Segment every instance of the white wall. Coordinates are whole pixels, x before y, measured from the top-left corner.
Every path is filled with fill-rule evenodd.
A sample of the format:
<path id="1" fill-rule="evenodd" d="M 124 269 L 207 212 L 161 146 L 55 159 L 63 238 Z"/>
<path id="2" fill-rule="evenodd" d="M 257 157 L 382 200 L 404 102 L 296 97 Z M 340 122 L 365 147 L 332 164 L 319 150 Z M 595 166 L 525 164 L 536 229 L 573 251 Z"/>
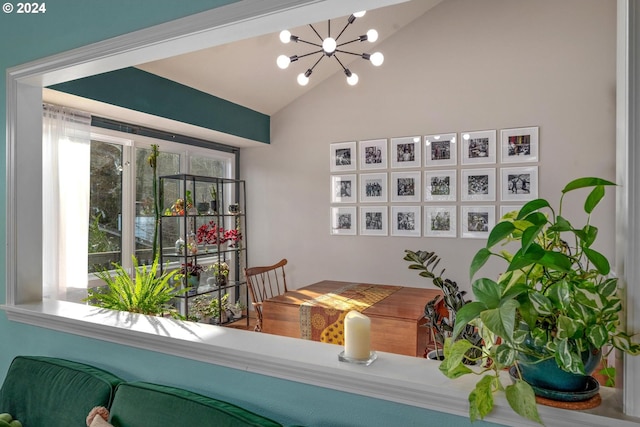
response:
<path id="1" fill-rule="evenodd" d="M 329 236 L 329 144 L 335 142 L 462 131 L 497 129 L 530 126 L 540 126 L 539 195 L 555 203 L 565 183 L 580 176 L 597 176 L 615 180 L 615 58 L 616 2 L 596 0 L 446 0 L 379 46 L 386 56 L 384 66 L 375 69 L 363 61 L 350 67 L 361 76 L 357 88 L 348 87 L 341 72 L 272 117 L 271 146 L 242 150 L 242 176 L 247 180 L 249 265 L 271 264 L 283 257 L 289 258 L 288 277 L 293 289 L 324 279 L 431 286 L 429 282 L 408 270 L 402 254 L 405 249 L 435 250 L 443 259 L 446 276 L 469 288 L 468 267 L 474 254 L 486 241 L 468 239 Z M 614 193 L 610 193 L 592 222 L 601 229 L 597 247 L 611 257 L 614 253 Z M 581 212 L 582 198 L 574 198 L 581 203 L 566 211 L 570 219 Z M 486 271 L 492 276 L 502 270 L 497 264 Z M 337 66 L 329 62 L 320 66 Z"/>

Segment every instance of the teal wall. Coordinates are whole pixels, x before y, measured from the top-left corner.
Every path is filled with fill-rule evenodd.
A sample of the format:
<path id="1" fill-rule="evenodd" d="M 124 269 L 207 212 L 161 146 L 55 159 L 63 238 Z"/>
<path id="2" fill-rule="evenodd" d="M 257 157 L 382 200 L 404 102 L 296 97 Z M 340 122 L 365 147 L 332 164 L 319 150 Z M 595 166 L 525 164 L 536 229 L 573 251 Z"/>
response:
<path id="1" fill-rule="evenodd" d="M 0 311 L 0 380 L 2 380 L 13 357 L 22 354 L 55 356 L 88 362 L 107 369 L 128 380 L 138 379 L 183 387 L 244 406 L 284 423 L 297 423 L 312 426 L 400 426 L 404 427 L 433 425 L 442 427 L 471 425 L 467 419 L 421 409 L 277 379 L 178 358 L 166 355 L 7 321 L 5 314 Z M 138 2 L 127 0 L 54 0 L 47 3 L 47 13 L 39 15 L 21 15 L 0 13 L 0 69 L 3 75 L 0 87 L 0 117 L 6 117 L 5 69 L 16 65 L 211 8 L 232 2 L 227 0 L 191 0 L 187 1 L 161 0 Z M 5 232 L 5 205 L 0 211 L 0 271 L 4 271 L 6 239 Z M 5 177 L 5 146 L 0 149 L 0 176 Z M 3 274 L 0 278 L 0 301 L 4 302 L 6 285 Z M 0 122 L 0 135 L 6 135 L 5 122 Z M 4 200 L 6 192 L 3 184 L 0 189 Z M 477 422 L 473 426 L 484 426 L 489 424 Z"/>
<path id="2" fill-rule="evenodd" d="M 56 90 L 157 116 L 163 117 L 268 144 L 270 140 L 270 120 L 268 116 L 245 107 L 194 89 L 136 68 L 130 67 L 52 86 L 51 88 Z"/>

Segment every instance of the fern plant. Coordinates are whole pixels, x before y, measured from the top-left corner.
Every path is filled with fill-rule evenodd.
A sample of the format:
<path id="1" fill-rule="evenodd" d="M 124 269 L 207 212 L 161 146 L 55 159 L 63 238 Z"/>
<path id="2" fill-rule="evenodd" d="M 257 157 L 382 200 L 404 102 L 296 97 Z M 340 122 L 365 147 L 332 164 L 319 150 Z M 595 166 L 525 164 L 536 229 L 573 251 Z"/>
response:
<path id="1" fill-rule="evenodd" d="M 159 263 L 157 256 L 151 266 L 139 265 L 135 256 L 132 256 L 135 274 L 133 278 L 120 264 L 113 263 L 115 273 L 113 277 L 109 271 L 105 269 L 95 272 L 96 276 L 105 282 L 107 286 L 90 289 L 87 296 L 84 300 L 95 306 L 115 310 L 151 315 L 161 315 L 168 312 L 174 317 L 179 317 L 175 309 L 170 303 L 171 299 L 185 291 L 180 289 L 169 281 L 177 270 L 166 271 L 158 277 L 157 272 Z"/>

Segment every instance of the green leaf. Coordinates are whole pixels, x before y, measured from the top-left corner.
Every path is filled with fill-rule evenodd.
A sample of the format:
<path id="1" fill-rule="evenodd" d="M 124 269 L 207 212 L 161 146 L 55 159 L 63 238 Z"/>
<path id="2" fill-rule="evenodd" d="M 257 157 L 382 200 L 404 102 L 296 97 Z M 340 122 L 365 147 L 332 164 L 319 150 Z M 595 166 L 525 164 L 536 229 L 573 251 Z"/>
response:
<path id="1" fill-rule="evenodd" d="M 584 209 L 587 214 L 591 214 L 592 212 L 602 199 L 605 195 L 605 189 L 603 185 L 598 185 L 592 190 L 585 201 Z"/>
<path id="2" fill-rule="evenodd" d="M 539 212 L 535 212 L 528 215 L 524 218 L 524 221 L 528 222 L 534 225 L 542 227 L 542 226 L 546 225 L 548 221 L 547 216 Z"/>
<path id="3" fill-rule="evenodd" d="M 539 264 L 547 268 L 567 273 L 571 271 L 573 264 L 571 258 L 564 254 L 559 252 L 551 251 L 545 251 L 544 255 L 537 261 Z"/>
<path id="4" fill-rule="evenodd" d="M 488 308 L 495 308 L 499 305 L 501 297 L 501 288 L 496 282 L 488 278 L 482 278 L 473 282 L 472 287 L 473 292 L 477 300 L 482 303 Z"/>
<path id="5" fill-rule="evenodd" d="M 579 323 L 572 319 L 566 316 L 560 315 L 558 318 L 556 336 L 560 339 L 569 339 L 573 337 L 580 328 Z"/>
<path id="6" fill-rule="evenodd" d="M 505 344 L 502 344 L 497 347 L 494 362 L 498 363 L 499 367 L 508 367 L 514 364 L 516 357 L 517 352 L 509 346 Z"/>
<path id="7" fill-rule="evenodd" d="M 525 254 L 521 249 L 514 255 L 508 268 L 507 267 L 507 272 L 512 271 L 519 270 L 532 264 L 537 262 L 543 257 L 545 253 L 544 249 L 537 244 L 532 243 Z"/>
<path id="8" fill-rule="evenodd" d="M 510 236 L 515 229 L 515 227 L 512 222 L 506 221 L 502 221 L 495 225 L 491 231 L 488 238 L 486 246 L 487 250 L 488 249 Z"/>
<path id="9" fill-rule="evenodd" d="M 577 189 L 582 188 L 600 186 L 615 186 L 616 184 L 612 182 L 600 178 L 590 177 L 585 177 L 583 178 L 579 178 L 568 183 L 562 191 L 563 194 Z"/>
<path id="10" fill-rule="evenodd" d="M 611 297 L 616 294 L 617 290 L 617 278 L 611 278 L 606 280 L 601 284 L 600 284 L 598 288 L 598 292 L 605 298 Z"/>
<path id="11" fill-rule="evenodd" d="M 600 348 L 606 344 L 608 340 L 608 334 L 605 326 L 601 324 L 592 325 L 586 329 L 586 335 L 589 340 L 596 348 Z"/>
<path id="12" fill-rule="evenodd" d="M 582 241 L 581 247 L 590 247 L 596 239 L 598 232 L 598 228 L 590 225 L 586 225 L 582 230 L 574 230 L 574 234 Z"/>
<path id="13" fill-rule="evenodd" d="M 533 305 L 533 306 L 537 313 L 543 316 L 548 316 L 552 314 L 553 306 L 551 300 L 539 292 L 530 292 L 529 297 Z"/>
<path id="14" fill-rule="evenodd" d="M 535 398 L 535 394 L 531 386 L 522 380 L 517 379 L 514 384 L 507 386 L 505 390 L 505 395 L 508 402 L 511 407 L 517 414 L 532 421 L 543 424 L 538 412 Z"/>
<path id="15" fill-rule="evenodd" d="M 519 304 L 514 300 L 506 300 L 499 308 L 484 311 L 479 315 L 484 325 L 492 332 L 507 341 L 511 341 L 515 323 L 515 318 L 516 310 Z"/>
<path id="16" fill-rule="evenodd" d="M 473 277 L 477 272 L 488 260 L 492 253 L 486 248 L 481 248 L 476 254 L 473 259 L 471 263 L 470 270 L 470 278 L 473 279 Z"/>
<path id="17" fill-rule="evenodd" d="M 458 340 L 452 344 L 445 346 L 445 358 L 438 368 L 443 374 L 449 378 L 454 379 L 466 374 L 473 372 L 462 362 L 465 354 L 473 345 L 467 340 Z M 452 343 L 450 339 L 447 339 L 448 343 Z"/>
<path id="18" fill-rule="evenodd" d="M 493 398 L 492 386 L 496 378 L 486 374 L 476 385 L 474 389 L 469 396 L 469 401 L 470 407 L 469 411 L 470 421 L 473 422 L 479 419 L 483 419 L 486 415 L 490 413 L 493 408 L 494 401 Z"/>
<path id="19" fill-rule="evenodd" d="M 550 207 L 549 203 L 543 199 L 535 199 L 530 201 L 523 206 L 520 211 L 517 217 L 518 220 L 525 218 L 529 214 L 538 210 L 545 207 Z"/>
<path id="20" fill-rule="evenodd" d="M 483 303 L 476 301 L 465 304 L 459 309 L 456 314 L 456 320 L 452 334 L 452 336 L 455 340 L 467 324 L 478 317 L 482 311 L 486 310 L 487 308 Z"/>
<path id="21" fill-rule="evenodd" d="M 549 227 L 549 230 L 553 231 L 562 232 L 571 231 L 573 228 L 569 222 L 568 220 L 567 220 L 563 217 L 559 215 L 556 218 L 556 222 L 553 226 Z"/>
<path id="22" fill-rule="evenodd" d="M 521 241 L 522 251 L 526 253 L 532 243 L 534 243 L 536 239 L 542 230 L 545 225 L 533 225 L 525 229 L 522 235 Z"/>
<path id="23" fill-rule="evenodd" d="M 600 274 L 605 275 L 609 274 L 610 270 L 610 266 L 609 262 L 606 257 L 594 250 L 585 247 L 583 250 L 588 259 L 591 261 Z"/>
<path id="24" fill-rule="evenodd" d="M 581 357 L 577 352 L 573 351 L 567 339 L 558 339 L 555 354 L 555 360 L 558 366 L 568 372 L 580 375 L 585 375 L 583 362 Z"/>

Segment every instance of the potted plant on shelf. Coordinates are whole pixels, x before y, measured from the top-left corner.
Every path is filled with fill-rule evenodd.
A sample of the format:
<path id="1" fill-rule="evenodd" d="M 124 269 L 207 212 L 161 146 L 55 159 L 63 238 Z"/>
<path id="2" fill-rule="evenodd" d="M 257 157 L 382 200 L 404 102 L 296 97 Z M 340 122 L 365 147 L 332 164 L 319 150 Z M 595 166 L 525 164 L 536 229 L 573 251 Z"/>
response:
<path id="1" fill-rule="evenodd" d="M 242 235 L 240 231 L 236 228 L 236 229 L 225 230 L 224 237 L 225 241 L 230 242 L 229 244 L 229 248 L 239 248 L 239 245 L 242 240 Z"/>
<path id="2" fill-rule="evenodd" d="M 211 318 L 211 322 L 215 324 L 222 324 L 228 321 L 228 313 L 229 304 L 228 302 L 229 294 L 225 294 L 220 298 L 214 297 L 210 299 Z"/>
<path id="3" fill-rule="evenodd" d="M 213 310 L 211 306 L 211 298 L 207 295 L 199 295 L 194 298 L 190 304 L 189 309 L 189 313 L 188 320 L 204 323 L 209 323 L 213 315 Z"/>
<path id="4" fill-rule="evenodd" d="M 152 265 L 138 265 L 136 257 L 132 256 L 135 275 L 131 276 L 121 265 L 114 263 L 114 276 L 112 277 L 110 271 L 105 269 L 95 272 L 96 276 L 105 282 L 107 286 L 88 290 L 88 295 L 84 300 L 92 305 L 109 309 L 158 316 L 168 313 L 173 317 L 180 318 L 175 308 L 169 303 L 176 296 L 184 292 L 170 282 L 176 271 L 166 271 L 159 276 L 157 275 L 158 267 L 158 258 L 156 257 Z"/>
<path id="5" fill-rule="evenodd" d="M 568 183 L 563 190 L 556 210 L 544 199 L 537 199 L 527 203 L 515 214 L 502 220 L 491 231 L 485 248 L 480 249 L 472 260 L 469 273 L 472 279 L 491 257 L 506 261 L 506 271 L 495 281 L 489 277 L 473 280 L 472 288 L 477 301 L 466 304 L 458 311 L 453 333 L 455 339 L 470 323 L 479 326 L 484 339 L 480 349 L 488 363 L 483 364 L 482 373 L 493 372 L 481 377 L 469 397 L 471 421 L 484 417 L 493 409 L 493 391 L 504 390 L 509 405 L 521 416 L 542 423 L 536 407 L 535 395 L 570 400 L 574 388 L 583 392 L 582 396 L 592 395 L 589 391 L 599 386 L 589 381 L 589 375 L 603 354 L 614 349 L 633 355 L 640 354 L 640 345 L 632 343 L 630 335 L 620 330 L 620 313 L 622 305 L 617 286 L 617 278 L 610 276 L 610 264 L 606 257 L 593 248 L 598 231 L 590 222 L 591 214 L 605 194 L 605 188 L 616 184 L 599 178 L 580 178 Z M 464 340 L 445 343 L 445 358 L 439 369 L 451 379 L 473 372 L 461 363 L 464 355 L 474 344 Z M 585 225 L 578 225 L 564 216 L 563 201 L 566 194 L 584 188 L 591 189 L 584 202 Z M 502 369 L 509 369 L 513 384 L 503 387 L 499 374 Z M 499 244 L 508 244 L 516 248 L 514 253 L 493 249 Z"/>
<path id="6" fill-rule="evenodd" d="M 438 274 L 434 272 L 441 259 L 434 252 L 405 250 L 404 260 L 411 263 L 408 268 L 414 270 L 420 270 L 419 275 L 432 280 L 433 284 L 442 290 L 443 294 L 437 296 L 425 304 L 425 318 L 427 322 L 424 326 L 429 328 L 433 344 L 435 348 L 433 352 L 424 356 L 439 360 L 444 358 L 443 351 L 445 338 L 451 337 L 455 325 L 457 312 L 470 301 L 465 300 L 466 291 L 461 291 L 456 283 L 448 279 L 443 279 L 444 269 Z M 477 349 L 482 339 L 474 326 L 468 324 L 459 334 L 458 339 L 465 339 L 474 344 L 467 354 L 466 363 L 474 363 L 481 353 Z"/>
<path id="7" fill-rule="evenodd" d="M 184 284 L 187 289 L 187 295 L 190 296 L 195 295 L 199 286 L 200 276 L 204 268 L 199 264 L 191 262 L 187 262 L 186 264 L 182 264 L 180 270 L 175 270 L 176 274 L 174 279 L 177 281 L 181 281 L 186 278 L 186 282 Z"/>
<path id="8" fill-rule="evenodd" d="M 227 284 L 227 280 L 229 272 L 229 267 L 227 263 L 223 261 L 218 261 L 211 264 L 210 269 L 214 276 L 216 280 L 217 286 L 224 286 Z"/>
<path id="9" fill-rule="evenodd" d="M 204 250 L 209 251 L 206 245 L 210 245 L 217 249 L 222 250 L 224 249 L 224 245 L 227 241 L 225 228 L 218 226 L 213 220 L 198 227 L 196 234 L 197 242 L 199 244 L 204 244 L 206 249 Z"/>

